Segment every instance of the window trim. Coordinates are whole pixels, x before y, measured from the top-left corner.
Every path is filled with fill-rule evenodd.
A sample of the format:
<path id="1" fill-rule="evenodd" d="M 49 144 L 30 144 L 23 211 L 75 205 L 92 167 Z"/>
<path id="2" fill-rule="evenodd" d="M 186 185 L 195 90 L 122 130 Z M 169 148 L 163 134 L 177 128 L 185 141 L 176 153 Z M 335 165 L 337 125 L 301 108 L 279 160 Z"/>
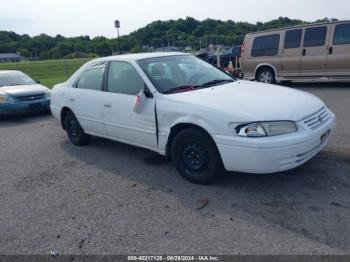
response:
<path id="1" fill-rule="evenodd" d="M 303 41 L 303 47 L 309 48 L 314 47 L 321 47 L 326 45 L 327 40 L 328 26 L 326 25 L 324 26 L 320 26 L 305 28 L 304 36 Z M 326 29 L 323 44 L 317 45 L 305 45 L 305 40 L 307 33 L 307 31 L 311 29 L 315 29 L 316 28 L 324 28 Z"/>
<path id="2" fill-rule="evenodd" d="M 276 33 L 274 34 L 264 35 L 255 37 L 252 45 L 251 54 L 250 52 L 251 57 L 255 58 L 262 57 L 274 57 L 278 56 L 280 48 L 281 40 L 281 35 L 280 33 Z M 275 54 L 273 55 L 253 55 L 254 47 L 254 45 L 255 41 L 259 38 L 267 37 L 271 37 L 274 36 L 278 36 L 278 41 L 277 50 Z"/>
<path id="3" fill-rule="evenodd" d="M 286 49 L 296 49 L 301 47 L 303 38 L 303 30 L 302 28 L 298 28 L 296 29 L 290 29 L 285 31 L 284 40 L 283 48 Z M 286 40 L 287 34 L 288 32 L 292 32 L 293 31 L 299 31 L 301 32 L 299 41 L 299 45 L 295 47 L 286 47 Z"/>
<path id="4" fill-rule="evenodd" d="M 112 60 L 107 62 L 106 68 L 105 75 L 103 83 L 103 91 L 107 93 L 113 94 L 124 95 L 132 96 L 134 97 L 138 95 L 136 94 L 127 94 L 123 93 L 111 92 L 108 90 L 108 85 L 109 71 L 111 64 L 111 63 L 115 62 L 126 63 L 130 65 L 143 82 L 144 86 L 142 90 L 143 91 L 146 89 L 150 90 L 149 89 L 145 81 L 143 78 L 136 69 L 130 62 L 121 60 Z"/>
<path id="5" fill-rule="evenodd" d="M 342 23 L 338 24 L 335 24 L 333 35 L 333 39 L 332 44 L 334 45 L 338 45 L 336 46 L 341 45 L 348 45 L 350 44 L 350 40 L 348 43 L 335 43 L 336 30 L 338 26 L 345 25 L 346 25 L 350 26 L 350 23 Z"/>

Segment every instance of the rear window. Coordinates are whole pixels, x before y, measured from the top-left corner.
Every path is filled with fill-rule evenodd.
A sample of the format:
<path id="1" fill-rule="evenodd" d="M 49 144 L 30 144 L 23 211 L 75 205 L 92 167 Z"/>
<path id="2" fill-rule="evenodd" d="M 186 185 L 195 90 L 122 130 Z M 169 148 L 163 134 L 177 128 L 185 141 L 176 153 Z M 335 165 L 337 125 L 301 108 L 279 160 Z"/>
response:
<path id="1" fill-rule="evenodd" d="M 304 42 L 304 47 L 323 46 L 325 43 L 326 35 L 327 31 L 327 27 L 316 27 L 314 28 L 310 28 L 306 29 L 305 33 Z"/>
<path id="2" fill-rule="evenodd" d="M 350 23 L 346 23 L 348 24 L 341 24 L 336 26 L 335 29 L 333 44 L 337 45 L 346 44 L 350 44 Z"/>
<path id="3" fill-rule="evenodd" d="M 251 54 L 253 57 L 266 56 L 274 56 L 278 54 L 280 35 L 278 34 L 273 34 L 275 35 L 270 35 L 266 36 L 256 37 L 254 41 Z"/>
<path id="4" fill-rule="evenodd" d="M 295 29 L 297 30 L 292 30 L 286 31 L 284 46 L 285 49 L 293 48 L 297 48 L 300 47 L 302 34 L 302 29 Z"/>

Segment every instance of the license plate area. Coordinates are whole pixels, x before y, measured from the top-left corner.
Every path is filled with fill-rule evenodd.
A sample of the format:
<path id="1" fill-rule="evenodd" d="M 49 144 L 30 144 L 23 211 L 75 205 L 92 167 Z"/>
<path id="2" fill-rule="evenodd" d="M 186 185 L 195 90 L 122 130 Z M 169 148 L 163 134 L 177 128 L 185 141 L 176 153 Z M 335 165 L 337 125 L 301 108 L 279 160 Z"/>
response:
<path id="1" fill-rule="evenodd" d="M 33 103 L 35 104 L 30 104 L 29 106 L 29 110 L 32 111 L 37 111 L 41 110 L 42 107 L 40 103 Z"/>

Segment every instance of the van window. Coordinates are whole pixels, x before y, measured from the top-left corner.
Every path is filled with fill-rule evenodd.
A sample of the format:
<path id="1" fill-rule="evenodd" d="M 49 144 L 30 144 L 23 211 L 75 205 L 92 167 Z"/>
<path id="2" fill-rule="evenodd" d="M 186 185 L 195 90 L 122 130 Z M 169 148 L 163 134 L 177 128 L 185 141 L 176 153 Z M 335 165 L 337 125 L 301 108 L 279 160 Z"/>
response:
<path id="1" fill-rule="evenodd" d="M 310 28 L 306 29 L 305 33 L 304 42 L 304 47 L 323 46 L 325 43 L 326 35 L 327 31 L 327 27 L 313 27 L 315 28 Z"/>
<path id="2" fill-rule="evenodd" d="M 295 29 L 297 30 L 292 30 L 286 31 L 285 38 L 284 47 L 285 49 L 292 48 L 299 48 L 301 43 L 302 31 L 302 29 Z"/>
<path id="3" fill-rule="evenodd" d="M 335 27 L 335 30 L 333 44 L 338 45 L 346 44 L 350 44 L 350 23 L 346 23 L 348 24 L 340 24 Z"/>
<path id="4" fill-rule="evenodd" d="M 256 37 L 254 41 L 252 50 L 251 55 L 251 56 L 255 57 L 264 56 L 274 56 L 278 54 L 280 35 L 278 34 L 273 34 L 275 35 L 270 35 L 266 36 Z"/>

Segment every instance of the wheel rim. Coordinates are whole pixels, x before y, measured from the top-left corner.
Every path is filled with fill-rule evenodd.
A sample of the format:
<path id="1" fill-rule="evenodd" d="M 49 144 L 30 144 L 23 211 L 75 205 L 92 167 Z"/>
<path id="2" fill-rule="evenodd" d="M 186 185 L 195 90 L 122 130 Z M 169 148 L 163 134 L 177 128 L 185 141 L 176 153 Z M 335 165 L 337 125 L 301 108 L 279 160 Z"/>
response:
<path id="1" fill-rule="evenodd" d="M 193 143 L 189 143 L 185 144 L 182 150 L 182 160 L 185 167 L 190 171 L 203 171 L 207 168 L 208 164 L 209 157 L 206 149 L 198 143 L 192 142 Z"/>
<path id="2" fill-rule="evenodd" d="M 264 73 L 263 71 L 260 75 L 260 79 L 259 77 L 260 82 L 267 83 L 271 83 L 273 78 L 272 74 L 271 73 L 271 72 L 264 71 Z"/>
<path id="3" fill-rule="evenodd" d="M 67 129 L 72 137 L 76 138 L 78 135 L 78 125 L 77 121 L 73 118 L 70 118 L 68 122 Z"/>

